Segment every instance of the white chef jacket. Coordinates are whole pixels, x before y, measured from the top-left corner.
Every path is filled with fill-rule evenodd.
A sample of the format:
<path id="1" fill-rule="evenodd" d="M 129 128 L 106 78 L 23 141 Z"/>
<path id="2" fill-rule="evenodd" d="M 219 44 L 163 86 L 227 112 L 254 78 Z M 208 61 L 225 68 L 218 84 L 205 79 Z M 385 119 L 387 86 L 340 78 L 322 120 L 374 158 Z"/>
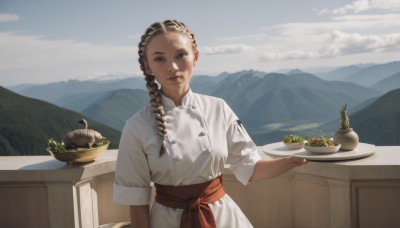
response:
<path id="1" fill-rule="evenodd" d="M 225 164 L 229 164 L 232 171 L 238 180 L 244 184 L 247 184 L 253 172 L 256 162 L 261 159 L 257 151 L 256 146 L 249 136 L 232 110 L 222 99 L 194 93 L 190 89 L 182 99 L 182 106 L 176 106 L 171 99 L 163 95 L 161 97 L 166 114 L 166 124 L 167 134 L 166 153 L 160 157 L 161 140 L 158 134 L 157 125 L 149 104 L 126 121 L 121 137 L 118 154 L 113 195 L 114 200 L 117 204 L 130 205 L 150 205 L 150 199 L 152 182 L 164 185 L 172 185 L 177 186 L 203 183 L 214 179 L 221 175 Z M 217 227 L 242 228 L 252 226 L 241 210 L 226 193 L 221 199 L 209 205 L 213 212 Z M 168 208 L 154 201 L 151 211 L 151 227 L 158 228 L 179 227 L 182 209 Z"/>

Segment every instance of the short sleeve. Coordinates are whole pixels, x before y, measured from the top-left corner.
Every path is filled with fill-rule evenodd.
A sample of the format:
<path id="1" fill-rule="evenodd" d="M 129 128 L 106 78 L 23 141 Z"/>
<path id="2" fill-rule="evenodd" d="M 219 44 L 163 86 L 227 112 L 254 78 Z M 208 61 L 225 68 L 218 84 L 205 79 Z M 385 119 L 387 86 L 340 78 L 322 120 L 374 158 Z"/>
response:
<path id="1" fill-rule="evenodd" d="M 261 158 L 257 151 L 257 147 L 250 137 L 238 118 L 226 103 L 224 101 L 224 109 L 227 126 L 227 133 L 226 133 L 228 148 L 228 153 L 227 164 L 229 164 L 231 169 L 235 176 L 242 184 L 247 185 L 253 173 L 255 165 Z"/>
<path id="2" fill-rule="evenodd" d="M 150 204 L 151 186 L 150 172 L 146 156 L 143 150 L 142 141 L 138 132 L 140 132 L 140 128 L 135 121 L 131 118 L 125 124 L 121 137 L 119 147 L 115 175 L 115 180 L 113 194 L 113 199 L 115 203 L 125 205 L 146 205 Z"/>

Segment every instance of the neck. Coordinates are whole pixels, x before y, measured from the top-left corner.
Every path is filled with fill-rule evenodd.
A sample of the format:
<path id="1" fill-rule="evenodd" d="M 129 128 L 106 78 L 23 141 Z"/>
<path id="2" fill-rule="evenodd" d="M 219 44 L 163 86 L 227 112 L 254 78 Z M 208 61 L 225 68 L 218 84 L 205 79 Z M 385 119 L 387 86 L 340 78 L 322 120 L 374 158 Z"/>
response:
<path id="1" fill-rule="evenodd" d="M 174 102 L 175 106 L 182 106 L 182 102 L 183 98 L 185 95 L 189 90 L 189 88 L 183 89 L 185 90 L 175 91 L 168 91 L 164 90 L 161 88 L 163 94 L 169 98 Z"/>

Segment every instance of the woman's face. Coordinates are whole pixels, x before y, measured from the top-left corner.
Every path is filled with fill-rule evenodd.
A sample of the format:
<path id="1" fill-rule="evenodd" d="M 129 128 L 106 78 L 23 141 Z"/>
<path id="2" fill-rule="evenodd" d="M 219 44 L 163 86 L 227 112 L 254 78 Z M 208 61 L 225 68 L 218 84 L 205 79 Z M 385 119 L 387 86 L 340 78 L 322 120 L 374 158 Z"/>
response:
<path id="1" fill-rule="evenodd" d="M 198 53 L 193 51 L 191 39 L 186 34 L 175 32 L 168 32 L 160 34 L 153 37 L 152 38 L 147 46 L 146 53 L 146 61 L 145 61 L 147 73 L 153 74 L 158 82 L 161 86 L 162 90 L 165 95 L 173 97 L 178 95 L 181 96 L 187 92 L 189 88 L 189 82 L 192 76 L 193 68 L 198 60 Z"/>

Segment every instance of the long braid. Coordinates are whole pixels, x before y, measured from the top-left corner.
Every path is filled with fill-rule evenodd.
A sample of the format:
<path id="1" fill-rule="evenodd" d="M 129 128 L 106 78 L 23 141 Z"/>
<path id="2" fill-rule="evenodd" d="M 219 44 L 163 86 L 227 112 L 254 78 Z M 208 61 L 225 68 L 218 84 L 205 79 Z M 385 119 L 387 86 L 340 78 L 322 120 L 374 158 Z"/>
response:
<path id="1" fill-rule="evenodd" d="M 161 99 L 160 91 L 157 84 L 155 80 L 155 76 L 147 71 L 145 64 L 145 54 L 146 48 L 152 37 L 158 34 L 163 33 L 170 31 L 176 32 L 183 33 L 188 35 L 192 41 L 192 46 L 194 51 L 197 51 L 197 44 L 193 33 L 188 29 L 184 23 L 174 20 L 166 20 L 163 22 L 158 22 L 154 23 L 148 28 L 147 28 L 138 45 L 138 51 L 140 67 L 145 77 L 147 90 L 149 91 L 150 102 L 154 116 L 158 126 L 158 133 L 162 141 L 162 145 L 160 151 L 160 157 L 164 154 L 166 150 L 166 144 L 167 134 L 165 116 L 164 108 Z"/>

